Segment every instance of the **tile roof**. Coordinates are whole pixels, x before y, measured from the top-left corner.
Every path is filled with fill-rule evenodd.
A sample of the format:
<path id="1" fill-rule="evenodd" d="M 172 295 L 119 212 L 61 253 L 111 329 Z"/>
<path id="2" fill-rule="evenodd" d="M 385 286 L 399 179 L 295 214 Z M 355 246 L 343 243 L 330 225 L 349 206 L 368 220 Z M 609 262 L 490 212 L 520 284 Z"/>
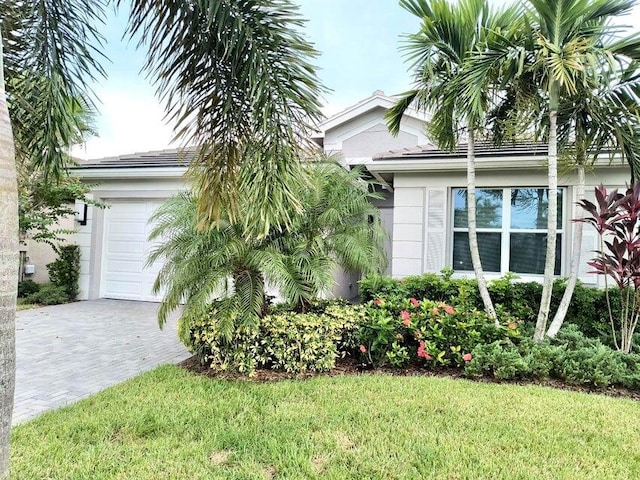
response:
<path id="1" fill-rule="evenodd" d="M 397 160 L 442 159 L 446 158 L 453 159 L 462 159 L 466 157 L 468 146 L 467 144 L 460 144 L 455 150 L 451 151 L 441 150 L 432 145 L 424 145 L 416 147 L 384 152 L 377 154 L 372 158 L 375 160 L 388 160 L 399 159 Z M 548 147 L 546 143 L 538 142 L 527 142 L 513 143 L 497 146 L 490 142 L 477 142 L 475 146 L 475 153 L 476 157 L 494 156 L 546 156 L 548 151 Z"/>
<path id="2" fill-rule="evenodd" d="M 74 169 L 116 168 L 134 168 L 157 167 L 183 167 L 188 165 L 195 153 L 195 149 L 191 148 L 185 148 L 183 149 L 169 149 L 165 150 L 135 153 L 89 160 L 80 160 Z"/>

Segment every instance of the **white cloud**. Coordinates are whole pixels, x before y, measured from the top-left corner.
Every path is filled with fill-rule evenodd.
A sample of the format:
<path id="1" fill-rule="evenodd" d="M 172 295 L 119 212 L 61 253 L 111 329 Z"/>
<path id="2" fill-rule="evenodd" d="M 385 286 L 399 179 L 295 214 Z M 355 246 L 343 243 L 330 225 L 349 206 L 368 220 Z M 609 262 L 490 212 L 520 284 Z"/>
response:
<path id="1" fill-rule="evenodd" d="M 101 102 L 98 106 L 100 116 L 99 137 L 90 138 L 84 145 L 73 148 L 73 154 L 78 157 L 86 159 L 97 158 L 137 152 L 165 149 L 171 147 L 172 129 L 163 122 L 164 111 L 161 105 L 153 95 L 150 89 L 120 90 L 111 87 L 102 91 L 97 92 Z"/>

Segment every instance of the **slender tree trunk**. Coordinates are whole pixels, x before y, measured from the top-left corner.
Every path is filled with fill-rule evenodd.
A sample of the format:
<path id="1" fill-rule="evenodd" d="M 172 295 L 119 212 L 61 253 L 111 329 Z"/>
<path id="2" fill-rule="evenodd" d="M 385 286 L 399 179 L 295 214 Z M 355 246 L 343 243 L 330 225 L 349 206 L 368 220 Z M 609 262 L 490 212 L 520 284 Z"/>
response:
<path id="1" fill-rule="evenodd" d="M 540 308 L 537 319 L 533 340 L 540 341 L 544 338 L 549 314 L 553 286 L 555 262 L 557 220 L 557 121 L 558 99 L 557 85 L 552 80 L 549 89 L 549 104 L 550 108 L 549 119 L 548 160 L 548 200 L 547 223 L 547 243 L 543 285 Z"/>
<path id="2" fill-rule="evenodd" d="M 467 174 L 467 190 L 468 212 L 468 235 L 471 258 L 480 295 L 482 299 L 486 313 L 499 324 L 486 282 L 480 257 L 477 236 L 477 219 L 475 189 L 475 142 L 473 126 L 469 123 L 468 128 Z"/>
<path id="3" fill-rule="evenodd" d="M 570 268 L 570 275 L 567 283 L 566 288 L 555 316 L 547 332 L 548 337 L 553 338 L 556 336 L 564 321 L 572 298 L 576 283 L 580 266 L 582 245 L 583 227 L 583 222 L 575 222 L 572 254 Z M 576 186 L 577 200 L 579 201 L 584 198 L 585 186 L 585 177 L 584 158 L 578 160 L 577 170 L 578 182 Z"/>
<path id="4" fill-rule="evenodd" d="M 2 37 L 0 34 L 0 480 L 9 479 L 9 445 L 15 381 L 15 306 L 17 293 L 18 263 L 18 203 L 14 145 L 4 86 L 2 54 Z"/>

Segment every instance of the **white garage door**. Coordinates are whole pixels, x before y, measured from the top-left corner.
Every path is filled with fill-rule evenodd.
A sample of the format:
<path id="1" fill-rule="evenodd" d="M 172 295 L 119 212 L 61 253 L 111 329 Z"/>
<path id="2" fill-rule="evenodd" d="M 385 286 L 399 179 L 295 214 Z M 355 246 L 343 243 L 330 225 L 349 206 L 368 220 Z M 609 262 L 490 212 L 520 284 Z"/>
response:
<path id="1" fill-rule="evenodd" d="M 103 254 L 102 263 L 101 297 L 106 298 L 149 301 L 161 301 L 161 295 L 153 295 L 152 288 L 160 265 L 153 265 L 146 268 L 146 258 L 154 245 L 147 240 L 153 225 L 148 224 L 148 220 L 156 208 L 161 205 L 162 200 L 130 200 L 122 201 L 116 200 L 108 201 L 111 207 L 105 210 Z"/>

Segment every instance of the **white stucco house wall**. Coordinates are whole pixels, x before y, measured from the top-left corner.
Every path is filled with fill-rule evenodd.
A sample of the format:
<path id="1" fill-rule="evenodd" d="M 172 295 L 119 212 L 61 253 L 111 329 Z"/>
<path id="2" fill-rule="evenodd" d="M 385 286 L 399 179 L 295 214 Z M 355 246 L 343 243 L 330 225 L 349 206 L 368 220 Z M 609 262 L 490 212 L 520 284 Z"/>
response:
<path id="1" fill-rule="evenodd" d="M 396 138 L 387 132 L 384 116 L 395 100 L 377 90 L 369 97 L 322 122 L 313 138 L 319 149 L 336 156 L 347 169 L 360 164 L 364 174 L 379 180 L 384 199 L 376 202 L 389 237 L 386 248 L 389 261 L 388 275 L 400 278 L 452 267 L 457 275 L 472 275 L 465 225 L 466 146 L 454 152 L 442 152 L 429 143 L 426 133 L 426 117 L 410 109 L 403 120 L 400 134 Z M 75 240 L 81 247 L 80 299 L 108 298 L 153 301 L 161 300 L 150 292 L 159 266 L 145 267 L 145 259 L 152 246 L 147 239 L 151 228 L 148 222 L 150 215 L 164 200 L 186 188 L 184 177 L 189 153 L 166 150 L 87 161 L 73 171 L 87 183 L 99 185 L 92 192 L 93 196 L 110 205 L 106 210 L 89 206 L 85 225 L 79 225 Z M 541 280 L 544 261 L 546 226 L 546 145 L 530 143 L 498 147 L 480 143 L 477 148 L 477 172 L 479 235 L 482 258 L 488 278 L 496 278 L 512 270 L 524 280 Z M 576 206 L 575 175 L 560 176 L 559 229 L 556 275 L 568 275 L 570 252 L 574 239 L 574 219 L 580 214 Z M 587 173 L 587 195 L 592 195 L 593 187 L 600 184 L 621 188 L 629 180 L 628 168 L 620 161 L 606 157 Z M 587 261 L 596 247 L 595 234 L 588 226 L 584 228 L 581 281 L 596 285 L 599 277 L 588 273 Z M 334 294 L 349 298 L 357 294 L 357 279 L 353 274 L 337 271 Z"/>
<path id="2" fill-rule="evenodd" d="M 158 266 L 145 267 L 145 257 L 153 247 L 147 239 L 152 226 L 147 222 L 154 210 L 166 199 L 188 187 L 183 178 L 189 159 L 189 153 L 176 150 L 155 151 L 86 161 L 72 171 L 86 183 L 99 185 L 92 190 L 92 196 L 108 204 L 110 208 L 102 209 L 88 206 L 86 224 L 78 225 L 75 240 L 81 247 L 80 299 L 111 298 L 150 301 L 160 301 L 159 297 L 151 292 Z M 413 148 L 428 141 L 425 135 L 425 117 L 414 111 L 407 112 L 398 137 L 392 137 L 385 128 L 384 114 L 394 104 L 394 99 L 377 90 L 368 98 L 322 122 L 313 138 L 319 148 L 337 157 L 347 167 L 357 164 L 369 165 L 377 152 L 401 148 Z M 393 214 L 393 189 L 391 185 L 385 185 L 385 199 L 379 202 L 384 225 L 389 235 L 387 250 L 390 259 L 394 225 Z M 357 278 L 348 273 L 336 272 L 336 283 L 333 294 L 350 298 L 357 294 Z"/>
<path id="3" fill-rule="evenodd" d="M 392 257 L 392 276 L 399 278 L 430 272 L 438 272 L 447 267 L 452 267 L 457 275 L 473 275 L 466 234 L 466 144 L 454 152 L 443 152 L 430 145 L 378 153 L 367 166 L 368 170 L 383 177 L 394 187 L 394 211 Z M 547 182 L 546 144 L 523 143 L 498 147 L 480 143 L 476 148 L 476 180 L 478 201 L 478 237 L 484 269 L 488 278 L 496 278 L 512 271 L 523 280 L 541 280 L 543 275 L 546 240 L 546 189 Z M 569 275 L 569 261 L 574 238 L 574 219 L 582 215 L 582 210 L 576 204 L 576 175 L 571 173 L 559 176 L 559 213 L 556 276 Z M 601 159 L 587 172 L 585 196 L 593 200 L 594 187 L 601 184 L 617 188 L 624 187 L 629 180 L 629 169 L 621 160 L 607 156 Z M 597 285 L 601 277 L 590 273 L 587 263 L 598 245 L 596 232 L 586 224 L 584 228 L 579 279 L 587 284 Z"/>

